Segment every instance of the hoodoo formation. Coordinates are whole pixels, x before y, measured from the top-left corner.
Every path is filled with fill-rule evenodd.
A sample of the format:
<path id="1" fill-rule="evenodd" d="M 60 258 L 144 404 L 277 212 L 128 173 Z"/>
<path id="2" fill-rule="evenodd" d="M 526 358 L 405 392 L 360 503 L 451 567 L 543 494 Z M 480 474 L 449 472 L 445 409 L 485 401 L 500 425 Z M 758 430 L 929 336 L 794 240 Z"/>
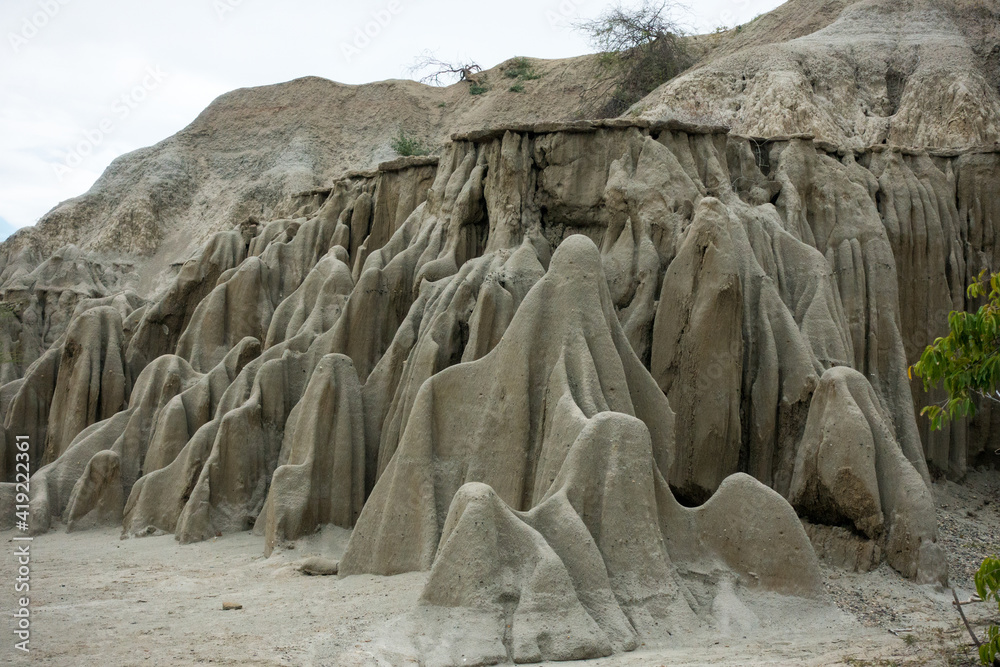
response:
<path id="1" fill-rule="evenodd" d="M 87 194 L 57 206 L 35 226 L 0 244 L 0 294 L 11 315 L 0 319 L 0 412 L 6 448 L 0 463 L 0 524 L 13 518 L 15 436 L 31 436 L 31 532 L 119 526 L 127 538 L 172 532 L 182 544 L 253 529 L 265 554 L 330 524 L 353 530 L 338 575 L 430 572 L 418 603 L 395 624 L 394 652 L 435 665 L 572 660 L 631 651 L 646 638 L 711 625 L 720 599 L 744 588 L 808 597 L 823 596 L 819 562 L 863 572 L 884 563 L 919 583 L 946 583 L 948 574 L 930 487 L 932 473 L 958 479 L 1000 447 L 1000 413 L 984 405 L 975 419 L 932 433 L 916 412 L 931 399 L 906 374 L 926 344 L 946 330 L 948 311 L 970 307 L 964 290 L 981 269 L 1000 269 L 1000 3 L 953 1 L 792 1 L 732 34 L 697 38 L 701 61 L 613 120 L 571 120 L 586 59 L 544 62 L 526 92 L 470 96 L 462 86 L 434 90 L 409 81 L 349 87 L 314 78 L 224 95 L 177 136 L 118 159 Z M 434 156 L 390 159 L 387 140 L 402 123 L 440 144 Z"/>

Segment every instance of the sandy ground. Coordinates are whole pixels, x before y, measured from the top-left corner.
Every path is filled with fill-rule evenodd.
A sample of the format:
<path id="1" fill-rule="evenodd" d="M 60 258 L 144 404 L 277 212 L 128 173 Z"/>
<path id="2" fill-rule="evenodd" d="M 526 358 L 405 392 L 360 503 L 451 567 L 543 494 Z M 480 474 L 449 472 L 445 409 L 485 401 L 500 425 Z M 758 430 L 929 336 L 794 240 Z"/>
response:
<path id="1" fill-rule="evenodd" d="M 0 664 L 88 665 L 185 664 L 276 665 L 389 665 L 379 648 L 386 624 L 416 601 L 427 575 L 418 573 L 392 577 L 311 577 L 299 573 L 294 563 L 309 555 L 340 556 L 350 535 L 334 527 L 264 559 L 262 538 L 242 533 L 182 547 L 170 535 L 120 541 L 116 529 L 70 534 L 58 532 L 36 537 L 31 546 L 31 652 L 26 655 L 13 649 L 14 555 L 13 531 L 0 534 L 0 611 L 5 619 L 0 640 Z M 669 638 L 670 643 L 650 643 L 632 654 L 588 662 L 587 666 L 732 665 L 976 665 L 968 637 L 952 605 L 950 592 L 912 584 L 885 566 L 864 576 L 830 568 L 824 570 L 829 598 L 818 603 L 768 594 L 739 594 L 751 614 L 695 635 Z M 971 574 L 984 555 L 997 551 L 1000 538 L 1000 474 L 974 472 L 962 486 L 943 481 L 935 484 L 943 540 L 951 551 L 952 582 L 966 600 L 972 586 Z M 966 607 L 971 621 L 979 628 L 991 615 L 983 604 Z M 222 611 L 222 602 L 242 603 L 242 610 Z"/>

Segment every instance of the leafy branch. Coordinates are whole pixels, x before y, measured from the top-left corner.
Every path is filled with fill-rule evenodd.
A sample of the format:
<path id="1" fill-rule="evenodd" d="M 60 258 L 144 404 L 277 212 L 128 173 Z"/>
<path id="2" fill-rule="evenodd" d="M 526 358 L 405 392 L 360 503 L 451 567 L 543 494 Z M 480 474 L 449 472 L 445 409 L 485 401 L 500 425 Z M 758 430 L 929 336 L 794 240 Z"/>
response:
<path id="1" fill-rule="evenodd" d="M 909 375 L 922 378 L 925 391 L 942 383 L 949 396 L 946 400 L 922 408 L 921 415 L 929 416 L 933 430 L 941 429 L 949 420 L 966 416 L 974 416 L 976 411 L 974 396 L 1000 403 L 1000 273 L 990 277 L 984 269 L 967 291 L 969 299 L 987 297 L 987 302 L 975 312 L 953 311 L 949 316 L 949 332 L 947 336 L 938 338 L 924 350 L 919 361 L 909 368 Z"/>
<path id="2" fill-rule="evenodd" d="M 986 557 L 975 576 L 975 582 L 977 593 L 982 600 L 996 603 L 1000 611 L 1000 559 L 993 557 Z M 980 643 L 973 633 L 973 639 L 979 644 L 978 648 L 981 662 L 985 665 L 1000 663 L 996 658 L 1000 652 L 1000 628 L 992 624 L 987 628 L 985 637 Z"/>

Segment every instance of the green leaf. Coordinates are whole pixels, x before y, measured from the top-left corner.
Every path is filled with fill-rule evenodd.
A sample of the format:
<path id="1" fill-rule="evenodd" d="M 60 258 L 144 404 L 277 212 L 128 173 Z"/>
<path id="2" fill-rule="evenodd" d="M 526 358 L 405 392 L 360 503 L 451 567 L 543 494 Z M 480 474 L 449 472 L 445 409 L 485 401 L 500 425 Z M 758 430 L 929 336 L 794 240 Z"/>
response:
<path id="1" fill-rule="evenodd" d="M 977 593 L 982 600 L 993 600 L 1000 603 L 1000 559 L 993 557 L 987 557 L 982 564 L 975 576 L 975 582 Z"/>
<path id="2" fill-rule="evenodd" d="M 908 369 L 910 373 L 922 379 L 925 391 L 930 391 L 941 383 L 948 394 L 948 400 L 935 409 L 925 409 L 920 413 L 930 418 L 932 430 L 941 429 L 949 420 L 976 415 L 976 403 L 972 399 L 974 393 L 984 397 L 995 391 L 1000 384 L 1000 274 L 990 275 L 984 269 L 967 290 L 971 299 L 986 295 L 987 284 L 990 288 L 989 301 L 975 312 L 954 311 L 948 315 L 949 334 L 938 338 L 922 352 L 918 362 Z"/>
<path id="3" fill-rule="evenodd" d="M 986 665 L 990 665 L 1000 651 L 1000 628 L 992 624 L 988 629 L 985 637 L 979 649 L 979 653 L 981 662 Z"/>

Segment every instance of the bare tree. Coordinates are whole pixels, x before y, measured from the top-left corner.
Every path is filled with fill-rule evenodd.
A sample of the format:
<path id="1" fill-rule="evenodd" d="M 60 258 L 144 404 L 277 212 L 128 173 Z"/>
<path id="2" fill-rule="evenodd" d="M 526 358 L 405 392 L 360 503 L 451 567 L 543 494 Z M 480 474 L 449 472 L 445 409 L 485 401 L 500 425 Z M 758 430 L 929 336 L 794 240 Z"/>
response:
<path id="1" fill-rule="evenodd" d="M 585 105 L 591 107 L 590 111 L 599 117 L 617 116 L 661 84 L 677 75 L 691 64 L 691 59 L 681 39 L 683 33 L 678 23 L 671 16 L 684 6 L 668 0 L 644 0 L 640 7 L 633 9 L 618 4 L 608 9 L 597 19 L 578 23 L 577 28 L 589 36 L 592 45 L 599 51 L 594 82 L 584 93 Z"/>
<path id="2" fill-rule="evenodd" d="M 483 70 L 475 61 L 461 62 L 452 62 L 441 60 L 433 52 L 425 51 L 415 61 L 409 72 L 412 75 L 430 71 L 418 80 L 422 83 L 438 86 L 446 85 L 455 81 L 469 81 L 473 83 L 478 83 L 478 74 Z"/>

